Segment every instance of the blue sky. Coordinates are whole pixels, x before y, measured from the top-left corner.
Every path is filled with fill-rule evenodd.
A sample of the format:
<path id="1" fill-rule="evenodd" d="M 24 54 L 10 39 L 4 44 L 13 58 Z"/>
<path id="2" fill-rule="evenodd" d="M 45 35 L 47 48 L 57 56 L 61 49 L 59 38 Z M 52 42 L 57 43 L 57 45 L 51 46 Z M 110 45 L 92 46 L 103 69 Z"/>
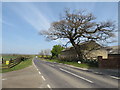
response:
<path id="1" fill-rule="evenodd" d="M 117 21 L 118 19 L 118 9 L 117 2 L 75 2 L 52 2 L 34 2 L 36 3 L 30 2 L 3 2 L 2 5 L 2 45 L 3 45 L 2 49 L 2 53 L 8 53 L 27 54 L 36 54 L 41 51 L 39 50 L 46 49 L 52 49 L 52 46 L 61 43 L 59 40 L 55 41 L 47 42 L 44 37 L 39 35 L 39 32 L 42 30 L 46 30 L 50 27 L 50 23 L 59 20 L 59 16 L 61 12 L 62 15 L 65 8 L 69 8 L 72 10 L 77 9 L 88 10 L 86 11 L 91 12 L 97 17 L 97 21 L 101 21 L 110 20 Z M 117 43 L 114 43 L 110 45 L 117 45 Z"/>

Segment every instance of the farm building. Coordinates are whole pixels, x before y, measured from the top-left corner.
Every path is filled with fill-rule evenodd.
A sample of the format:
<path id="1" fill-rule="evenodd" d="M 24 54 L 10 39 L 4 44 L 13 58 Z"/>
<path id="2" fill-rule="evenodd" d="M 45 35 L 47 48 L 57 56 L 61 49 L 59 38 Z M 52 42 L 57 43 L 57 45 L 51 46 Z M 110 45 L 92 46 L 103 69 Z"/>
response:
<path id="1" fill-rule="evenodd" d="M 102 56 L 103 58 L 107 58 L 108 56 L 108 51 L 106 50 L 107 49 L 101 46 L 97 43 L 94 41 L 90 41 L 88 42 L 87 42 L 80 44 L 80 48 L 85 55 L 86 58 L 89 59 L 97 59 L 98 56 Z M 75 47 L 71 47 L 64 49 L 59 56 L 60 59 L 63 60 L 71 61 L 76 60 L 77 61 L 78 60 L 78 56 L 74 48 Z"/>

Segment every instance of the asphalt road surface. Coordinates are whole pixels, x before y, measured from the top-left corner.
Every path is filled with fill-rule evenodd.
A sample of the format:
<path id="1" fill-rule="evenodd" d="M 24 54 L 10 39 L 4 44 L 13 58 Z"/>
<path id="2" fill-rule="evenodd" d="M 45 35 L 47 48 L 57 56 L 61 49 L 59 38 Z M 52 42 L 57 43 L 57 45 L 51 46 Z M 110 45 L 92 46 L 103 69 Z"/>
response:
<path id="1" fill-rule="evenodd" d="M 39 61 L 36 57 L 33 61 L 36 68 L 44 81 L 44 85 L 40 87 L 43 88 L 44 88 L 45 84 L 48 88 L 118 88 L 118 80 L 120 79 L 110 77 L 109 75 L 105 75 L 97 73 L 90 72 L 86 70 L 78 69 L 73 68 L 66 65 L 50 62 L 40 60 Z"/>
<path id="2" fill-rule="evenodd" d="M 14 90 L 13 88 L 39 88 L 40 86 L 41 84 L 42 86 L 43 81 L 42 77 L 41 77 L 36 69 L 33 65 L 32 65 L 28 67 L 20 70 L 4 73 L 2 75 L 2 88 L 11 88 Z M 18 90 L 20 89 L 15 89 Z M 3 90 L 5 89 L 1 89 Z"/>

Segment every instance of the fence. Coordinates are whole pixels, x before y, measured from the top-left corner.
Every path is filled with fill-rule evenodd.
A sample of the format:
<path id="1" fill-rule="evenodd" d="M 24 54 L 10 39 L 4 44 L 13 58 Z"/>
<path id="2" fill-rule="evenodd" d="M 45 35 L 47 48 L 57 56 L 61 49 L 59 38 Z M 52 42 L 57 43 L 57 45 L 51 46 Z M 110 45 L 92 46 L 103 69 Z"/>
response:
<path id="1" fill-rule="evenodd" d="M 8 60 L 4 60 L 4 58 L 2 58 L 2 69 L 12 68 L 13 67 L 20 63 L 24 58 L 23 57 L 19 57 L 15 59 L 10 58 L 12 59 Z M 7 66 L 6 61 L 8 61 L 9 62 Z"/>
<path id="2" fill-rule="evenodd" d="M 98 56 L 98 60 L 99 68 L 103 68 L 114 69 L 119 69 L 120 67 L 120 54 L 108 54 L 108 58 L 107 59 L 103 59 L 102 56 Z"/>

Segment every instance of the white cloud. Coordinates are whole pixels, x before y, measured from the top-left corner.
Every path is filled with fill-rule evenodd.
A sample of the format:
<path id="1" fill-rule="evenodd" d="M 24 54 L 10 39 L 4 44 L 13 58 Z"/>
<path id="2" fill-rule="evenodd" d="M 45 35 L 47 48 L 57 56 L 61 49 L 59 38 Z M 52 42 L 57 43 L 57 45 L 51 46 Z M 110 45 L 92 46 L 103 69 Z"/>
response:
<path id="1" fill-rule="evenodd" d="M 50 25 L 49 20 L 48 21 L 47 17 L 44 16 L 41 11 L 37 8 L 31 3 L 25 3 L 27 4 L 23 3 L 24 4 L 20 3 L 22 4 L 17 4 L 17 6 L 12 6 L 12 9 L 19 15 L 27 22 L 31 25 L 38 31 L 40 31 L 42 29 L 48 29 Z"/>
<path id="2" fill-rule="evenodd" d="M 58 39 L 53 41 L 58 42 L 56 43 L 64 45 L 70 40 L 67 39 Z"/>
<path id="3" fill-rule="evenodd" d="M 11 27 L 17 27 L 15 25 L 9 22 L 3 20 L 1 21 L 0 19 L 0 23 L 7 25 Z"/>

